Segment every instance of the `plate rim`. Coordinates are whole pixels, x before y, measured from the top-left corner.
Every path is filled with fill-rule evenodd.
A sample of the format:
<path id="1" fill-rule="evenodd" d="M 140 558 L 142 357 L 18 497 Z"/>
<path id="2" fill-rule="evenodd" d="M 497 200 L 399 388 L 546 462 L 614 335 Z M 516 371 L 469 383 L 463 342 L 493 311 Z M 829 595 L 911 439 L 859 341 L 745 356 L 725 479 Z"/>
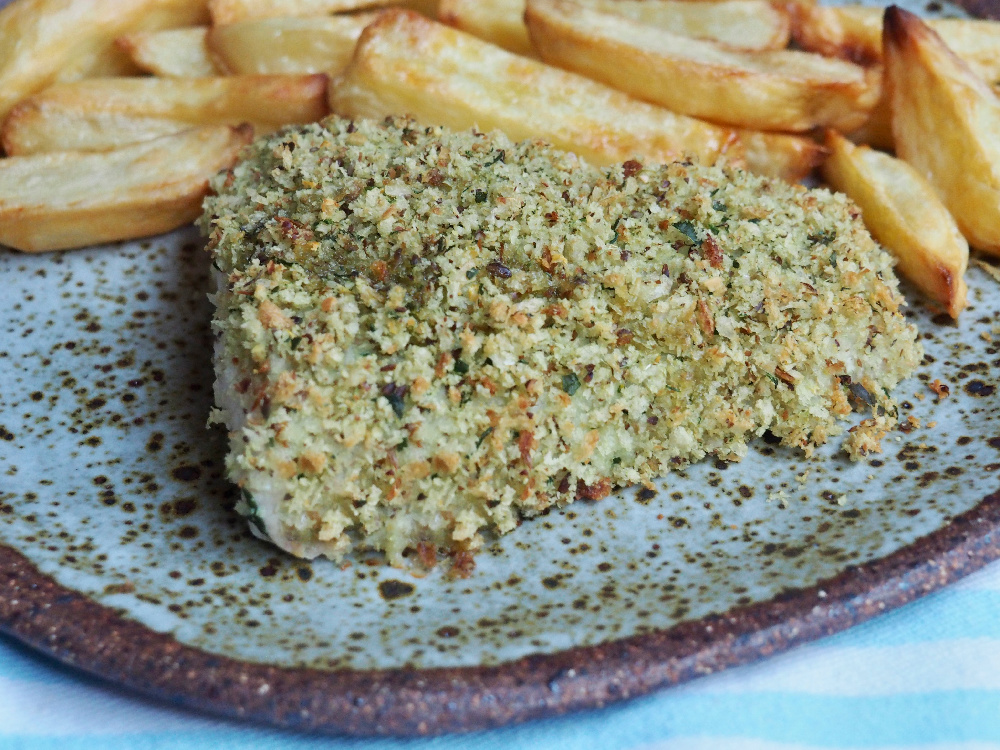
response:
<path id="1" fill-rule="evenodd" d="M 219 655 L 180 642 L 56 582 L 11 546 L 0 545 L 0 631 L 60 662 L 150 698 L 224 718 L 234 718 L 294 730 L 357 736 L 422 736 L 482 730 L 617 703 L 702 676 L 769 657 L 806 642 L 839 632 L 939 589 L 1000 558 L 1000 488 L 946 524 L 890 554 L 844 570 L 809 587 L 791 589 L 772 598 L 655 631 L 600 644 L 528 656 L 497 665 L 413 669 L 359 670 L 277 666 Z"/>
<path id="2" fill-rule="evenodd" d="M 835 576 L 804 588 L 790 589 L 776 597 L 651 632 L 591 646 L 581 646 L 549 654 L 535 654 L 497 665 L 415 669 L 361 670 L 282 667 L 224 656 L 182 643 L 56 582 L 13 547 L 0 544 L 0 632 L 59 662 L 142 696 L 209 715 L 296 730 L 338 735 L 407 737 L 482 730 L 609 705 L 732 667 L 748 664 L 858 624 L 934 592 L 1000 558 L 1000 487 L 967 512 L 888 555 L 845 568 Z M 976 18 L 1000 20 L 1000 0 L 952 0 Z"/>

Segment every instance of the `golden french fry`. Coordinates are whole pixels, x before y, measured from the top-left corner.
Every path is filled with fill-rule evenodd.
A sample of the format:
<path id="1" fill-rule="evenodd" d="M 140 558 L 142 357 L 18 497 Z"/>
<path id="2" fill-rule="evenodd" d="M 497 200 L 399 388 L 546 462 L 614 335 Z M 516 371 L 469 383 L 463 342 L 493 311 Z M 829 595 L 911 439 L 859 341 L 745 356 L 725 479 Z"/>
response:
<path id="1" fill-rule="evenodd" d="M 830 154 L 822 166 L 823 177 L 833 188 L 846 194 L 861 208 L 863 220 L 874 238 L 889 250 L 897 259 L 897 270 L 930 298 L 944 306 L 954 319 L 967 304 L 967 288 L 963 277 L 968 264 L 969 248 L 953 218 L 937 196 L 933 186 L 906 162 L 864 146 L 856 146 L 834 131 L 826 131 L 826 146 Z"/>
<path id="2" fill-rule="evenodd" d="M 992 86 L 995 92 L 1000 90 L 1000 24 L 990 21 L 973 21 L 962 19 L 929 19 L 924 22 L 937 31 L 948 46 L 969 65 L 970 69 Z M 816 50 L 826 54 L 839 55 L 856 59 L 879 60 L 877 69 L 881 69 L 882 51 L 881 41 L 882 9 L 866 7 L 843 6 L 839 7 L 814 8 L 809 12 L 820 11 L 843 15 L 847 18 L 867 21 L 874 18 L 877 25 L 866 24 L 862 28 L 866 34 L 876 34 L 877 46 L 856 37 L 846 46 L 816 44 Z M 882 95 L 863 126 L 849 134 L 850 140 L 888 151 L 894 150 L 891 120 L 891 109 L 883 88 Z M 834 39 L 842 38 L 834 35 Z"/>
<path id="3" fill-rule="evenodd" d="M 793 38 L 797 45 L 807 50 L 830 56 L 840 57 L 865 65 L 882 61 L 882 42 L 883 8 L 864 6 L 825 6 L 797 3 L 788 5 L 793 21 Z M 1000 24 L 993 20 L 953 19 L 928 19 L 924 22 L 938 33 L 945 43 L 979 75 L 992 85 L 1000 83 Z"/>
<path id="4" fill-rule="evenodd" d="M 811 139 L 789 134 L 740 129 L 736 131 L 741 145 L 742 165 L 750 171 L 761 175 L 779 177 L 787 181 L 795 182 L 804 178 L 816 167 L 820 165 L 826 152 Z"/>
<path id="5" fill-rule="evenodd" d="M 856 143 L 865 144 L 877 149 L 893 152 L 895 147 L 892 133 L 891 108 L 883 90 L 882 95 L 870 113 L 868 119 L 859 129 L 849 132 L 849 138 Z"/>
<path id="6" fill-rule="evenodd" d="M 661 28 L 684 36 L 715 41 L 736 49 L 756 50 L 785 48 L 789 40 L 791 23 L 788 12 L 782 7 L 763 0 L 722 0 L 710 3 L 685 0 L 575 0 L 578 4 L 598 10 L 623 16 L 652 27 Z M 439 20 L 518 54 L 535 55 L 523 18 L 527 0 L 441 0 L 438 12 Z"/>
<path id="7" fill-rule="evenodd" d="M 882 61 L 882 21 L 884 8 L 851 5 L 839 6 L 821 6 L 797 1 L 788 6 L 793 20 L 793 39 L 802 49 L 850 60 L 863 65 L 872 65 Z M 1000 24 L 993 21 L 962 19 L 928 19 L 924 22 L 935 30 L 955 53 L 969 64 L 972 70 L 992 84 L 1000 83 Z M 894 149 L 889 105 L 883 96 L 873 109 L 868 121 L 859 129 L 849 134 L 852 140 L 886 150 Z"/>
<path id="8" fill-rule="evenodd" d="M 435 15 L 438 0 L 208 0 L 213 25 L 222 25 L 267 18 L 320 16 L 353 11 L 370 8 L 401 4 L 429 15 Z"/>
<path id="9" fill-rule="evenodd" d="M 525 17 L 533 44 L 543 60 L 570 69 L 677 112 L 735 126 L 765 130 L 806 131 L 821 124 L 849 131 L 862 125 L 879 96 L 878 74 L 846 61 L 798 51 L 772 50 L 750 53 L 730 50 L 712 42 L 684 37 L 625 18 L 584 8 L 566 0 L 528 0 Z"/>
<path id="10" fill-rule="evenodd" d="M 216 63 L 226 72 L 240 74 L 281 74 L 328 72 L 335 73 L 341 71 L 351 59 L 357 40 L 365 27 L 378 16 L 373 13 L 313 18 L 271 18 L 213 27 L 209 33 L 207 42 Z"/>
<path id="11" fill-rule="evenodd" d="M 945 45 L 941 37 L 911 13 L 892 7 L 885 12 L 884 42 L 886 92 L 892 108 L 892 125 L 897 154 L 912 165 L 933 184 L 970 244 L 978 249 L 1000 255 L 1000 101 L 988 85 Z"/>
<path id="12" fill-rule="evenodd" d="M 784 49 L 790 41 L 791 19 L 787 9 L 774 3 L 758 0 L 716 0 L 710 3 L 685 0 L 582 0 L 582 4 L 593 9 L 626 17 L 644 25 L 663 29 L 682 36 L 715 41 L 733 49 L 750 50 Z"/>
<path id="13" fill-rule="evenodd" d="M 882 60 L 881 44 L 883 7 L 849 6 L 836 7 L 794 2 L 787 6 L 792 16 L 792 38 L 801 49 L 833 57 L 839 57 L 867 66 Z"/>
<path id="14" fill-rule="evenodd" d="M 108 151 L 131 144 L 180 132 L 193 127 L 191 123 L 169 118 L 142 117 L 131 115 L 105 114 L 94 112 L 67 111 L 58 109 L 36 111 L 20 108 L 33 103 L 30 98 L 18 105 L 8 118 L 2 132 L 2 141 L 8 154 L 12 156 L 24 156 L 65 151 Z"/>
<path id="15" fill-rule="evenodd" d="M 786 8 L 777 4 L 759 0 L 716 0 L 710 3 L 685 0 L 582 0 L 583 5 L 605 13 L 613 13 L 643 24 L 697 39 L 707 39 L 735 49 L 750 50 L 784 49 L 791 35 L 791 19 Z"/>
<path id="16" fill-rule="evenodd" d="M 57 80 L 69 80 L 97 74 L 118 74 L 132 67 L 128 57 L 113 44 L 115 38 L 131 31 L 194 25 L 208 21 L 204 0 L 18 0 L 0 10 L 0 118 L 4 117 L 17 101 L 39 91 Z"/>
<path id="17" fill-rule="evenodd" d="M 0 140 L 9 155 L 23 155 L 65 150 L 100 151 L 181 131 L 196 125 L 232 125 L 247 121 L 261 132 L 268 132 L 288 124 L 316 121 L 327 113 L 325 74 L 298 76 L 243 76 L 188 78 L 130 78 L 90 79 L 54 86 L 18 104 L 4 122 Z"/>
<path id="18" fill-rule="evenodd" d="M 995 21 L 960 19 L 933 19 L 929 24 L 941 37 L 947 46 L 969 65 L 974 72 L 992 86 L 1000 85 L 1000 24 Z"/>
<path id="19" fill-rule="evenodd" d="M 352 11 L 384 4 L 379 0 L 208 0 L 213 25 L 223 25 L 266 18 L 319 16 Z"/>
<path id="20" fill-rule="evenodd" d="M 165 77 L 200 77 L 217 75 L 219 72 L 210 57 L 206 43 L 207 27 L 190 28 L 131 33 L 116 39 L 116 43 L 142 71 Z"/>
<path id="21" fill-rule="evenodd" d="M 664 163 L 687 155 L 711 163 L 724 156 L 740 162 L 748 152 L 739 132 L 673 113 L 577 75 L 514 54 L 410 11 L 386 11 L 364 31 L 349 67 L 330 87 L 330 109 L 344 116 L 378 118 L 405 111 L 423 122 L 461 129 L 472 127 L 501 130 L 514 139 L 540 138 L 598 164 L 610 164 L 636 157 Z M 817 158 L 817 147 L 804 139 L 786 135 L 751 134 L 756 168 L 767 174 L 794 178 L 808 171 Z M 774 155 L 763 154 L 762 144 L 773 144 Z"/>
<path id="22" fill-rule="evenodd" d="M 143 71 L 138 67 L 126 52 L 113 43 L 101 49 L 79 57 L 71 61 L 54 75 L 52 82 L 66 82 L 93 77 L 108 77 L 140 75 Z"/>
<path id="23" fill-rule="evenodd" d="M 234 127 L 195 128 L 181 133 L 103 153 L 68 152 L 0 159 L 0 243 L 27 252 L 67 249 L 158 234 L 190 222 L 199 215 L 210 177 L 234 164 L 241 148 L 253 138 L 250 126 Z"/>
<path id="24" fill-rule="evenodd" d="M 535 56 L 523 18 L 526 0 L 440 0 L 438 11 L 438 18 L 441 22 L 508 50 L 513 53 L 526 56 Z"/>
<path id="25" fill-rule="evenodd" d="M 640 154 L 666 162 L 688 153 L 702 160 L 713 162 L 736 144 L 734 131 L 672 114 L 584 78 L 505 51 L 476 38 L 406 11 L 387 11 L 364 31 L 350 65 L 330 87 L 330 110 L 347 116 L 376 118 L 407 111 L 421 121 L 461 129 L 476 126 L 484 130 L 500 129 L 514 139 L 541 138 L 597 163 L 617 163 Z"/>

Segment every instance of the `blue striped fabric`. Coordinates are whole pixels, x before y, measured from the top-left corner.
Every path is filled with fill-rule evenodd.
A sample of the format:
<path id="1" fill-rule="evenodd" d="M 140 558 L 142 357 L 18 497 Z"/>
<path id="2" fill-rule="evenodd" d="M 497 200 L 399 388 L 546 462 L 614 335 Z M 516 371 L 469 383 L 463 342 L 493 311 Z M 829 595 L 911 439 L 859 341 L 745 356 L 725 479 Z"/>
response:
<path id="1" fill-rule="evenodd" d="M 0 640 L 0 748 L 35 750 L 147 750 L 252 748 L 354 750 L 451 750 L 564 748 L 578 750 L 704 750 L 712 747 L 739 750 L 809 750 L 823 748 L 912 748 L 972 750 L 1000 749 L 1000 564 L 996 564 L 952 587 L 854 629 L 753 666 L 734 670 L 609 709 L 471 735 L 419 740 L 364 740 L 306 737 L 198 716 L 140 700 L 53 664 L 12 642 Z"/>

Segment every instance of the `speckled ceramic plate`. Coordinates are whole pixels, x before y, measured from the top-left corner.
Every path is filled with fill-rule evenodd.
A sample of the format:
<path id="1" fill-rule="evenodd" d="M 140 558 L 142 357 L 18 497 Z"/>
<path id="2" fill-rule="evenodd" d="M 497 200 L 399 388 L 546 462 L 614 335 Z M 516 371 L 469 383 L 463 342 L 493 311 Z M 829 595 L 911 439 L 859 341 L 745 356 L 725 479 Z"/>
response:
<path id="1" fill-rule="evenodd" d="M 440 570 L 424 577 L 385 566 L 380 558 L 353 557 L 344 565 L 296 560 L 253 538 L 232 510 L 236 495 L 222 475 L 225 435 L 204 425 L 212 402 L 207 260 L 193 230 L 153 241 L 36 258 L 0 251 L 6 315 L 0 346 L 0 629 L 62 660 L 144 693 L 209 711 L 296 727 L 338 732 L 415 734 L 487 727 L 616 701 L 762 656 L 839 629 L 912 599 L 1000 555 L 1000 441 L 1000 404 L 995 395 L 1000 335 L 1000 286 L 978 267 L 969 271 L 970 305 L 957 326 L 907 293 L 928 354 L 917 375 L 898 390 L 903 412 L 917 420 L 885 440 L 883 454 L 854 465 L 830 446 L 811 460 L 761 440 L 741 464 L 705 462 L 664 479 L 657 492 L 631 490 L 539 518 L 487 546 L 469 580 L 451 580 Z M 948 383 L 951 395 L 939 400 L 929 383 Z"/>

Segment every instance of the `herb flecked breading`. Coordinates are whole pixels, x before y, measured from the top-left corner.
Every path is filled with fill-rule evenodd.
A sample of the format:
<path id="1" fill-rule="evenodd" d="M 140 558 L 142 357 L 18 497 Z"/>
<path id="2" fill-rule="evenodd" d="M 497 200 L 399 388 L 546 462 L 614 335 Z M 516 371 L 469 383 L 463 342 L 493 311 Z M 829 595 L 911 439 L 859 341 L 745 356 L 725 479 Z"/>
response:
<path id="1" fill-rule="evenodd" d="M 709 454 L 738 460 L 765 429 L 807 452 L 842 431 L 853 404 L 873 412 L 846 440 L 853 454 L 877 449 L 879 435 L 894 425 L 896 407 L 888 394 L 922 357 L 915 329 L 903 319 L 890 256 L 874 243 L 845 197 L 734 171 L 682 163 L 597 169 L 539 142 L 513 143 L 502 135 L 424 128 L 402 118 L 377 124 L 332 118 L 256 142 L 239 165 L 217 179 L 202 222 L 220 279 L 217 303 L 217 401 L 232 438 L 228 473 L 244 490 L 243 511 L 280 546 L 296 554 L 338 557 L 353 547 L 384 550 L 393 563 L 408 549 L 475 550 L 485 529 L 505 532 L 553 504 L 606 496 L 613 486 L 642 482 Z"/>

